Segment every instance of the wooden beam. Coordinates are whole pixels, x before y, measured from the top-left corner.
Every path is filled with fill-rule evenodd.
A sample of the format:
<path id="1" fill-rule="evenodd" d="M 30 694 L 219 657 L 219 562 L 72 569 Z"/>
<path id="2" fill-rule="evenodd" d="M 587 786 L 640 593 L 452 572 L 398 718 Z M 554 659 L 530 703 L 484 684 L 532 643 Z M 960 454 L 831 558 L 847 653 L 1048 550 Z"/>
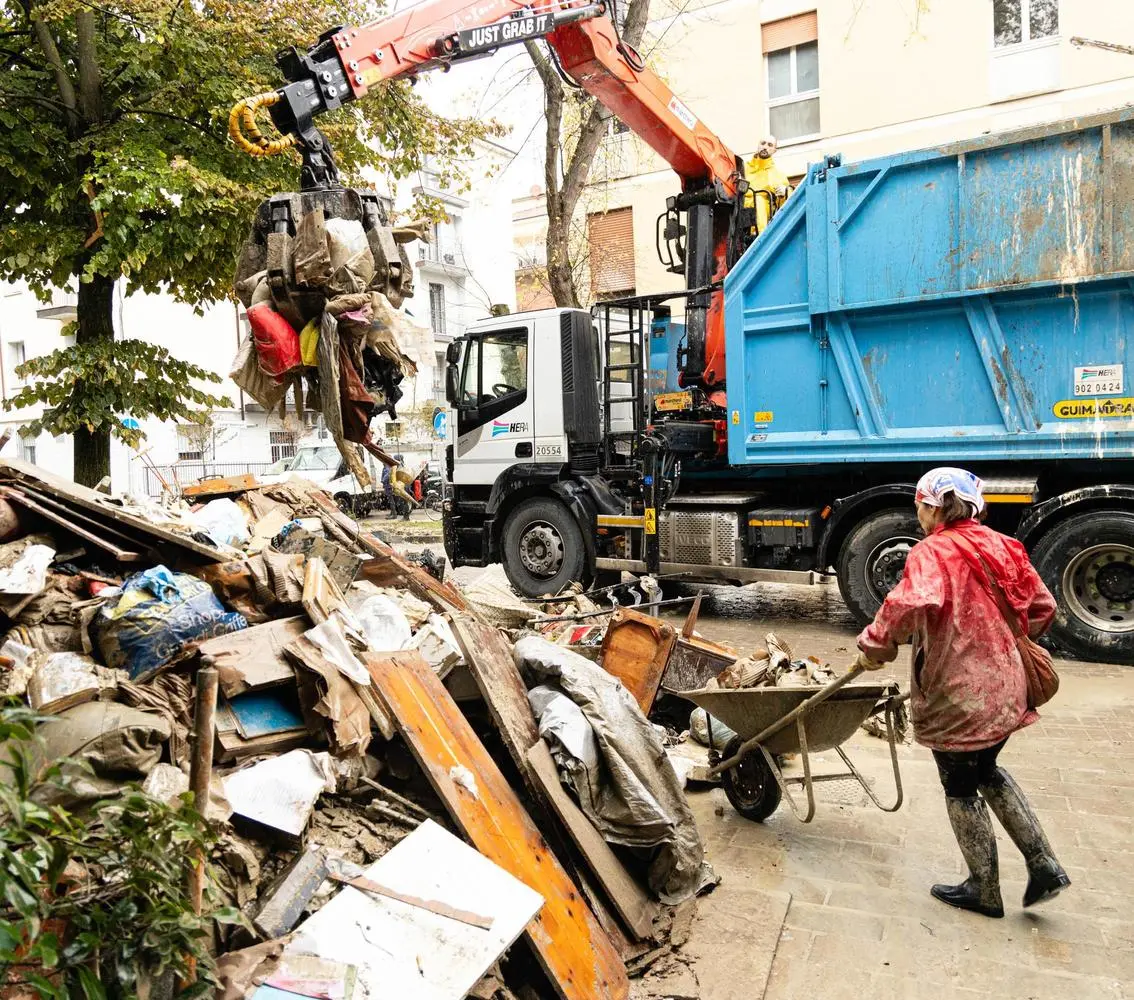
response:
<path id="1" fill-rule="evenodd" d="M 545 905 L 525 929 L 529 940 L 557 995 L 565 1000 L 626 1000 L 630 985 L 621 959 L 512 789 L 445 688 L 420 655 L 401 654 L 399 664 L 391 658 L 365 657 L 378 692 L 409 746 L 461 830 L 481 853 L 544 897 Z"/>

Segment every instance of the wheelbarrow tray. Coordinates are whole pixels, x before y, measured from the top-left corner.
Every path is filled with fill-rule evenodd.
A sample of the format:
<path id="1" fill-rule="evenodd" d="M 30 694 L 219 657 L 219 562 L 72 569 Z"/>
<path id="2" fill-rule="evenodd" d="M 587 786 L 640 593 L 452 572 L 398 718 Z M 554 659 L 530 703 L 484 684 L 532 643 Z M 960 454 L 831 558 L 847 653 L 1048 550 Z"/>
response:
<path id="1" fill-rule="evenodd" d="M 680 692 L 680 696 L 689 700 L 729 727 L 744 741 L 756 736 L 823 688 L 819 686 L 803 687 L 761 687 L 737 689 L 704 689 Z M 849 683 L 806 712 L 808 751 L 815 752 L 833 749 L 849 739 L 878 705 L 880 701 L 894 694 L 898 687 L 892 682 L 880 683 Z M 799 732 L 796 725 L 788 725 L 761 744 L 771 755 L 800 752 Z"/>

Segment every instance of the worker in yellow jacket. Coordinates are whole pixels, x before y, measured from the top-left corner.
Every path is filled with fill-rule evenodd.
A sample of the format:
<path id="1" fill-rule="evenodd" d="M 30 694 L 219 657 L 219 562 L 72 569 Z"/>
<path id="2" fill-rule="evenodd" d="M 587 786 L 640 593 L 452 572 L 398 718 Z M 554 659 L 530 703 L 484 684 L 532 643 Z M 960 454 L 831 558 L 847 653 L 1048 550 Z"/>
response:
<path id="1" fill-rule="evenodd" d="M 756 234 L 762 232 L 771 218 L 792 192 L 788 176 L 775 164 L 774 155 L 777 149 L 777 139 L 773 136 L 768 136 L 761 141 L 754 156 L 745 163 L 745 178 L 750 188 L 745 195 L 745 208 L 756 207 Z"/>

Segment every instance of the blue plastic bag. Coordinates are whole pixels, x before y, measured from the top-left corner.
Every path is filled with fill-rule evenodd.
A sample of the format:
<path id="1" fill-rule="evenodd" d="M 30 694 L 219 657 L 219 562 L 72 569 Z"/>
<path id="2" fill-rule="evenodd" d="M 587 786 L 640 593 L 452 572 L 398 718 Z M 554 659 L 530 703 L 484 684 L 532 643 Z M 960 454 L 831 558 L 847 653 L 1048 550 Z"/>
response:
<path id="1" fill-rule="evenodd" d="M 127 670 L 132 681 L 144 680 L 185 654 L 190 644 L 246 628 L 248 623 L 242 615 L 225 611 L 208 584 L 188 574 L 173 573 L 163 565 L 128 577 L 118 598 L 107 602 L 98 612 L 93 629 L 99 649 L 107 666 Z"/>

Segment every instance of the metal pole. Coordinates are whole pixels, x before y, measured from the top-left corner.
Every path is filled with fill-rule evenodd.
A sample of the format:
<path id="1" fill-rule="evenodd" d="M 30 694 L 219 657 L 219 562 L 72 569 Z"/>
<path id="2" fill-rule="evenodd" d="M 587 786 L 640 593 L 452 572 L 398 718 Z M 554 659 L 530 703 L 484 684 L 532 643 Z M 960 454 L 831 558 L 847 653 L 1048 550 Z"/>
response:
<path id="1" fill-rule="evenodd" d="M 194 807 L 203 818 L 207 813 L 213 761 L 215 715 L 218 687 L 218 671 L 214 666 L 208 665 L 199 669 L 196 679 L 197 691 L 194 715 L 193 750 L 191 760 L 190 787 L 194 797 Z M 188 878 L 188 889 L 193 912 L 198 915 L 202 912 L 205 871 L 205 859 L 203 850 L 198 849 L 191 857 Z M 191 958 L 188 982 L 196 981 L 195 962 Z"/>

